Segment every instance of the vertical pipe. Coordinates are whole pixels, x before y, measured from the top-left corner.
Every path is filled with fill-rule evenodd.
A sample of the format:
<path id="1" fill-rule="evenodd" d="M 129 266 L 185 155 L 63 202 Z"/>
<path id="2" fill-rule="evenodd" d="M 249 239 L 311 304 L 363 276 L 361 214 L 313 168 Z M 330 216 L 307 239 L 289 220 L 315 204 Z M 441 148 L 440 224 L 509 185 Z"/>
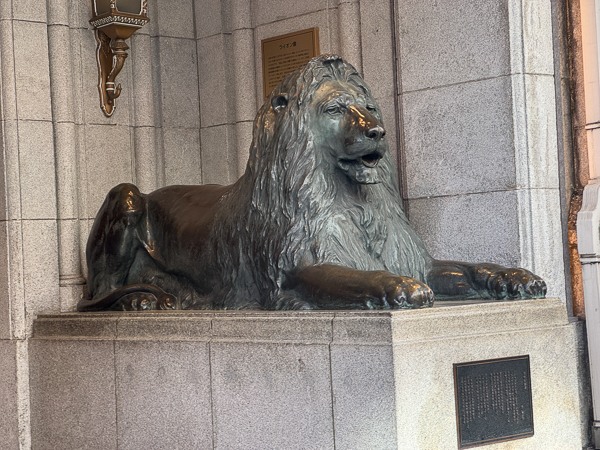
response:
<path id="1" fill-rule="evenodd" d="M 600 103 L 599 68 L 598 64 L 599 60 L 598 33 L 598 23 L 599 5 L 596 0 L 581 0 L 581 22 L 583 47 L 584 83 L 586 118 L 586 123 L 590 177 L 594 182 L 600 175 Z"/>
<path id="2" fill-rule="evenodd" d="M 578 249 L 581 257 L 590 368 L 594 420 L 593 429 L 594 440 L 598 449 L 600 442 L 600 236 L 598 232 L 600 225 L 600 147 L 600 120 L 599 59 L 598 30 L 600 7 L 600 0 L 580 0 L 582 39 L 587 140 L 590 176 L 590 181 L 584 190 L 582 207 L 578 215 L 577 225 Z"/>

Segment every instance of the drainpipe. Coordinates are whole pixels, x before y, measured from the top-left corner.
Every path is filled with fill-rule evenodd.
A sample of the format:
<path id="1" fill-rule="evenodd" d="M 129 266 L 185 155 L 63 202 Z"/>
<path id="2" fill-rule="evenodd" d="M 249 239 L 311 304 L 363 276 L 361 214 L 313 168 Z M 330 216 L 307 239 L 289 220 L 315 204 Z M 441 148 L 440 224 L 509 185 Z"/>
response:
<path id="1" fill-rule="evenodd" d="M 577 223 L 578 249 L 581 259 L 590 368 L 594 421 L 593 424 L 593 434 L 597 449 L 600 442 L 600 177 L 600 81 L 599 50 L 600 0 L 580 0 L 583 56 L 586 126 L 590 179 L 589 184 L 584 188 L 582 208 L 578 214 Z"/>

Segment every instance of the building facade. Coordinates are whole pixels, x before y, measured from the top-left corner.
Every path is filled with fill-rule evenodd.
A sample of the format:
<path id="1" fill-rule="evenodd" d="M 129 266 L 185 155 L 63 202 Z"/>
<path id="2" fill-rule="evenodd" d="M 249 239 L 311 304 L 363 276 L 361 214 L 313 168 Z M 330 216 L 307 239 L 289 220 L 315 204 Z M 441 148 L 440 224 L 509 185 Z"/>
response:
<path id="1" fill-rule="evenodd" d="M 572 195 L 588 183 L 585 120 L 580 105 L 582 76 L 579 72 L 579 2 L 540 0 L 303 0 L 148 0 L 149 23 L 129 40 L 130 54 L 117 81 L 124 87 L 113 116 L 106 118 L 99 107 L 94 33 L 88 22 L 92 15 L 91 0 L 3 0 L 0 4 L 0 212 L 0 374 L 0 402 L 8 413 L 0 415 L 0 441 L 9 443 L 7 448 L 30 448 L 28 342 L 33 321 L 39 314 L 72 311 L 85 292 L 85 245 L 91 223 L 108 190 L 120 182 L 134 182 L 144 193 L 169 184 L 232 183 L 245 171 L 255 112 L 262 102 L 261 39 L 318 26 L 321 52 L 340 54 L 361 72 L 381 107 L 392 154 L 399 170 L 404 204 L 410 220 L 435 258 L 477 262 L 487 261 L 530 269 L 547 280 L 549 296 L 562 298 L 571 316 L 583 315 L 573 310 L 572 280 L 569 253 L 569 211 Z"/>

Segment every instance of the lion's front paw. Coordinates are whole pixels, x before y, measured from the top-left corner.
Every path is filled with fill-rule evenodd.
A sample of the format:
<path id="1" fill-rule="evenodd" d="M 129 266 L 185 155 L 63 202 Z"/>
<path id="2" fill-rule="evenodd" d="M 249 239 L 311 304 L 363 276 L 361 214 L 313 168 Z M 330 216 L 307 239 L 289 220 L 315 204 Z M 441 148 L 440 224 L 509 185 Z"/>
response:
<path id="1" fill-rule="evenodd" d="M 517 268 L 509 268 L 507 269 L 500 269 L 493 272 L 489 278 L 487 283 L 488 291 L 493 298 L 500 299 L 515 299 L 544 298 L 547 290 L 546 284 L 541 278 L 525 269 Z"/>
<path id="2" fill-rule="evenodd" d="M 433 306 L 434 296 L 433 291 L 425 284 L 413 278 L 408 277 L 396 276 L 390 274 L 382 280 L 386 295 L 385 299 L 391 308 L 396 309 L 402 309 L 428 307 Z"/>

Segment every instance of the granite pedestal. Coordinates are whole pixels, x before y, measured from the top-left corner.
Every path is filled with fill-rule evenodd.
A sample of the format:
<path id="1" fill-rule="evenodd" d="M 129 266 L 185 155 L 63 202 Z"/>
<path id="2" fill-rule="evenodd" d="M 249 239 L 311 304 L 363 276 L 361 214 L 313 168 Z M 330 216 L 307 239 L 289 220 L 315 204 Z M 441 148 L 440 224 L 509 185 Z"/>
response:
<path id="1" fill-rule="evenodd" d="M 582 446 L 575 324 L 569 322 L 563 303 L 556 299 L 509 302 L 438 303 L 433 308 L 407 311 L 273 312 L 254 311 L 105 313 L 71 313 L 41 316 L 35 321 L 30 353 L 32 442 L 35 449 L 308 449 L 395 449 L 418 450 L 457 449 L 457 432 L 453 372 L 453 363 L 526 355 L 530 356 L 534 427 L 534 437 L 490 445 L 485 449 L 580 450 Z"/>

